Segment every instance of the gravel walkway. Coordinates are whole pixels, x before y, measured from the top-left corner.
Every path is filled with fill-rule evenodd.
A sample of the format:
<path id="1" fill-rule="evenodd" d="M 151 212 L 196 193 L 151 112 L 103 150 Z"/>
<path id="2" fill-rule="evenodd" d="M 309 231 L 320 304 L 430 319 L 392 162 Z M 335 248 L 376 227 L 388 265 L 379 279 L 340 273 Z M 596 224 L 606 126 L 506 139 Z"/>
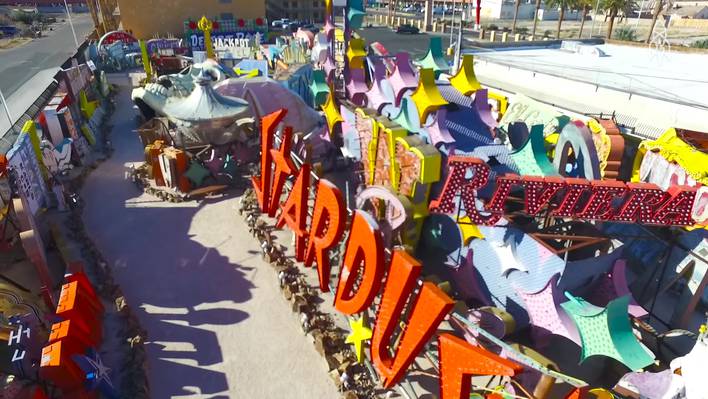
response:
<path id="1" fill-rule="evenodd" d="M 112 142 L 116 152 L 88 178 L 83 189 L 82 197 L 85 201 L 84 219 L 87 230 L 112 267 L 115 277 L 148 334 L 149 379 L 153 398 L 335 398 L 339 396 L 327 372 L 324 362 L 297 324 L 297 320 L 279 291 L 275 272 L 260 259 L 258 247 L 235 209 L 237 199 L 217 200 L 200 203 L 165 203 L 141 193 L 126 177 L 130 165 L 143 159 L 143 150 L 136 135 L 129 83 L 126 75 L 113 75 L 110 80 L 122 86 L 113 120 Z"/>

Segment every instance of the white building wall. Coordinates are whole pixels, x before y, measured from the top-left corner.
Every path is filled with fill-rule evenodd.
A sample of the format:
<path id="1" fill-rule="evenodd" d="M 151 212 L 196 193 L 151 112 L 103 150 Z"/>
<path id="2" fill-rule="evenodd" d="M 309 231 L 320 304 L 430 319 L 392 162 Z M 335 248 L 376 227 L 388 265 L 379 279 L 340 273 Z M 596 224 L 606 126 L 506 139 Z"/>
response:
<path id="1" fill-rule="evenodd" d="M 538 19 L 545 21 L 558 21 L 560 13 L 558 9 L 540 9 Z M 579 11 L 566 10 L 563 19 L 564 21 L 579 20 L 581 19 L 582 15 Z"/>
<path id="2" fill-rule="evenodd" d="M 514 18 L 515 2 L 512 0 L 482 0 L 481 5 L 481 17 L 485 19 L 495 19 L 510 20 Z M 523 1 L 523 0 L 519 7 L 518 18 L 520 20 L 532 20 L 535 9 L 535 1 Z"/>

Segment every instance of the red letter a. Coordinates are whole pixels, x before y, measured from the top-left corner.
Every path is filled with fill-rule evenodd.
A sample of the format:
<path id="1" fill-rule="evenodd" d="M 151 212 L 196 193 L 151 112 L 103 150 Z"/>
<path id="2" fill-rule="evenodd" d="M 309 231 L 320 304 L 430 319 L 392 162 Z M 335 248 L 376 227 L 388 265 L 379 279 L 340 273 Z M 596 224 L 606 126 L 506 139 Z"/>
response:
<path id="1" fill-rule="evenodd" d="M 281 228 L 287 224 L 289 228 L 293 231 L 296 237 L 295 250 L 295 256 L 297 261 L 304 261 L 305 247 L 307 232 L 306 226 L 307 220 L 307 203 L 309 196 L 310 172 L 310 165 L 305 162 L 300 169 L 299 174 L 289 195 L 286 201 L 281 207 L 282 211 L 276 224 L 276 228 Z"/>

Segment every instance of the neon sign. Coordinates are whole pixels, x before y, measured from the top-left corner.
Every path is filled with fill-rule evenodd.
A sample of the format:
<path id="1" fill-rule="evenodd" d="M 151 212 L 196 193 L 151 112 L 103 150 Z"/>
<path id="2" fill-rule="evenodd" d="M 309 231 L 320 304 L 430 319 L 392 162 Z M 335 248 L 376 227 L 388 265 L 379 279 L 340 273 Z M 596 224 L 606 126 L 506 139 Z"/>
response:
<path id="1" fill-rule="evenodd" d="M 376 297 L 381 296 L 370 345 L 370 356 L 385 388 L 390 388 L 400 381 L 408 368 L 453 307 L 454 301 L 432 282 L 424 282 L 415 294 L 423 265 L 403 250 L 395 249 L 387 265 L 382 235 L 374 218 L 360 210 L 355 210 L 352 217 L 341 271 L 335 294 L 334 308 L 347 315 L 360 313 L 371 307 Z M 307 266 L 316 262 L 321 291 L 327 292 L 330 278 L 329 250 L 340 242 L 346 226 L 346 207 L 342 194 L 334 184 L 322 178 L 317 184 L 309 232 L 307 228 L 307 204 L 311 165 L 304 163 L 298 171 L 290 156 L 292 128 L 284 127 L 281 148 L 273 148 L 275 132 L 288 111 L 282 109 L 261 118 L 261 175 L 251 179 L 261 211 L 273 217 L 281 210 L 277 223 L 278 228 L 287 225 L 296 236 L 296 258 Z M 521 366 L 447 333 L 438 336 L 440 363 L 440 383 L 442 399 L 465 398 L 470 396 L 470 380 L 466 376 L 491 374 L 511 376 L 522 371 Z M 413 304 L 407 319 L 407 326 L 394 349 L 392 339 L 408 299 Z M 286 200 L 279 204 L 286 179 L 295 176 L 296 180 Z"/>
<path id="2" fill-rule="evenodd" d="M 476 197 L 476 190 L 480 189 L 488 183 L 490 168 L 485 162 L 478 158 L 459 156 L 451 156 L 448 161 L 449 172 L 442 191 L 438 198 L 430 202 L 430 212 L 453 214 L 456 207 L 455 203 L 458 193 L 466 212 L 472 223 L 490 226 L 496 224 L 504 214 L 504 205 L 514 186 L 523 188 L 525 195 L 524 212 L 533 217 L 548 206 L 551 216 L 605 221 L 635 223 L 670 226 L 685 226 L 697 224 L 692 216 L 698 188 L 687 186 L 672 186 L 666 191 L 651 183 L 626 183 L 614 180 L 600 181 L 591 181 L 575 178 L 505 175 L 497 178 L 495 192 L 483 209 L 477 209 L 476 202 L 481 199 Z M 472 176 L 466 177 L 471 168 Z"/>

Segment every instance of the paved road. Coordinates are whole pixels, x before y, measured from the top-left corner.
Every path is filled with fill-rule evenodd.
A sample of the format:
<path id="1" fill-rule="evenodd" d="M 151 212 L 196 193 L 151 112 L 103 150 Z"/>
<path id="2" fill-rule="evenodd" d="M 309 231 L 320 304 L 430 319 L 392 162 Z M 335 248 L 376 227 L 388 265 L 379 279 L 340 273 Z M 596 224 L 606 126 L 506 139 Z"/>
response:
<path id="1" fill-rule="evenodd" d="M 53 31 L 46 32 L 47 36 L 35 40 L 25 45 L 12 49 L 0 50 L 0 89 L 8 98 L 27 81 L 40 71 L 60 66 L 65 61 L 75 52 L 76 48 L 70 26 L 66 22 L 56 24 Z M 80 44 L 88 33 L 93 29 L 93 24 L 88 14 L 71 15 L 79 42 Z"/>
<path id="2" fill-rule="evenodd" d="M 409 34 L 398 34 L 386 27 L 372 27 L 370 28 L 363 28 L 356 31 L 360 36 L 366 39 L 366 43 L 370 44 L 377 41 L 383 44 L 392 56 L 401 51 L 409 52 L 414 59 L 425 55 L 429 45 L 430 36 L 442 36 L 442 48 L 445 49 L 449 46 L 449 34 L 445 35 L 434 33 L 431 34 L 423 33 L 413 35 Z"/>
<path id="3" fill-rule="evenodd" d="M 147 333 L 147 349 L 151 398 L 338 398 L 338 393 L 311 341 L 301 331 L 297 320 L 278 288 L 276 272 L 261 260 L 259 246 L 247 231 L 244 221 L 236 212 L 237 198 L 207 201 L 203 203 L 165 203 L 141 192 L 125 177 L 128 166 L 143 159 L 143 149 L 134 131 L 134 116 L 127 77 L 122 77 L 116 112 L 113 117 L 112 142 L 115 148 L 112 158 L 100 165 L 86 181 L 81 195 L 86 203 L 83 215 L 87 230 L 110 264 L 116 279 Z"/>

